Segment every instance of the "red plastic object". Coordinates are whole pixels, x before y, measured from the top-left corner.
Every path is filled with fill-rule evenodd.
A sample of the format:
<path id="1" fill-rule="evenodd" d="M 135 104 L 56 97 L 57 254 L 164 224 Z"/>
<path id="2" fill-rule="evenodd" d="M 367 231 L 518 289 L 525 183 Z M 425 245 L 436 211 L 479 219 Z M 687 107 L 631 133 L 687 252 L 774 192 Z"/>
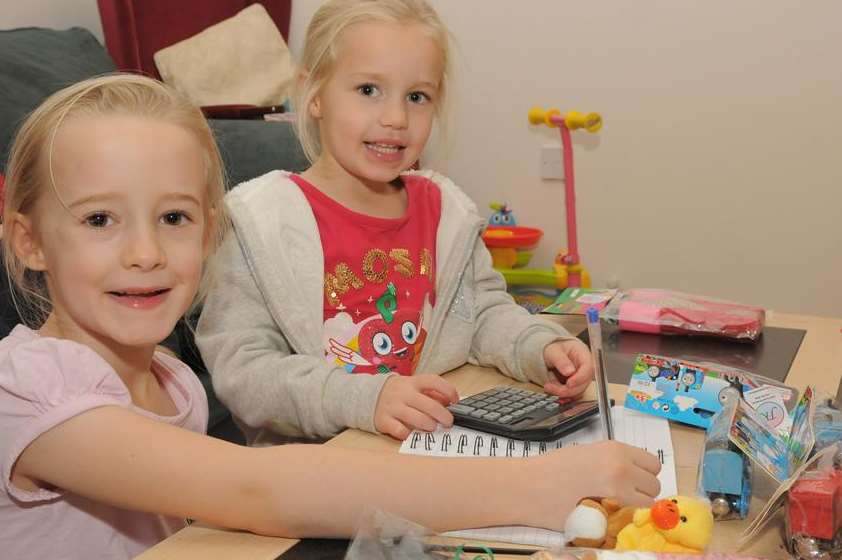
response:
<path id="1" fill-rule="evenodd" d="M 842 530 L 842 471 L 835 469 L 820 471 L 803 476 L 789 489 L 788 494 L 786 511 L 789 536 L 804 535 L 815 538 L 830 541 Z"/>
<path id="2" fill-rule="evenodd" d="M 503 248 L 530 249 L 536 247 L 544 232 L 540 229 L 520 226 L 490 226 L 484 231 L 482 237 L 484 242 L 488 248 Z"/>
<path id="3" fill-rule="evenodd" d="M 604 312 L 606 318 L 617 320 L 622 330 L 650 333 L 670 334 L 705 335 L 737 339 L 756 340 L 762 332 L 765 321 L 765 312 L 762 308 L 700 296 L 664 290 L 644 289 L 633 289 L 622 293 L 615 298 Z"/>

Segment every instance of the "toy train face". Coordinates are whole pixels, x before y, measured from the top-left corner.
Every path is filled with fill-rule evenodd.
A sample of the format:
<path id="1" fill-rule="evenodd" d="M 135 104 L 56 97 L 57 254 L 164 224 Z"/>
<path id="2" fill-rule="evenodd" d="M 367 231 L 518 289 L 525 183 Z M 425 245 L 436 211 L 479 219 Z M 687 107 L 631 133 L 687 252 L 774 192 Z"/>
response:
<path id="1" fill-rule="evenodd" d="M 710 448 L 705 451 L 702 467 L 702 477 L 701 486 L 703 491 L 711 502 L 712 512 L 715 520 L 736 519 L 744 519 L 748 513 L 751 489 L 751 469 L 748 459 L 740 452 L 728 447 Z"/>
<path id="2" fill-rule="evenodd" d="M 787 544 L 794 557 L 803 560 L 828 560 L 838 558 L 842 555 L 842 471 L 834 468 L 825 470 L 809 472 L 804 475 L 789 489 L 786 504 L 786 524 Z"/>

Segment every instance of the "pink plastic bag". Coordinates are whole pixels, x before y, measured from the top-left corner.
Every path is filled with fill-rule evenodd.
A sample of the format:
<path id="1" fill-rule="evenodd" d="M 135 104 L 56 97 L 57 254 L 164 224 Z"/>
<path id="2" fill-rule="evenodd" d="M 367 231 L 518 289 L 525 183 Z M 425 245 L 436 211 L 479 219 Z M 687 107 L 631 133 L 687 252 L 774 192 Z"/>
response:
<path id="1" fill-rule="evenodd" d="M 665 290 L 651 289 L 634 289 L 620 292 L 602 312 L 602 317 L 619 325 L 621 330 L 663 334 L 705 335 L 736 339 L 755 341 L 762 332 L 765 321 L 765 310 L 761 308 L 712 298 Z"/>

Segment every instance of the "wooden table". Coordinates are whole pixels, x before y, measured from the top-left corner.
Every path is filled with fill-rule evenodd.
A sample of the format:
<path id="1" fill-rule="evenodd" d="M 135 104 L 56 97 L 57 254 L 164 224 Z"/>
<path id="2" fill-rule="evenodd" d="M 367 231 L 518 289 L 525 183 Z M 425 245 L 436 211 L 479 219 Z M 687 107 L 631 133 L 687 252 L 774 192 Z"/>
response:
<path id="1" fill-rule="evenodd" d="M 295 544 L 297 540 L 265 537 L 243 532 L 193 525 L 165 540 L 138 557 L 143 560 L 232 560 L 237 559 L 260 560 L 272 560 Z M 769 312 L 766 323 L 771 326 L 802 329 L 807 331 L 785 382 L 800 389 L 810 385 L 834 395 L 842 370 L 842 319 L 825 318 Z M 700 430 L 674 424 L 671 428 L 676 463 L 679 492 L 690 495 L 695 493 L 696 476 L 703 436 Z M 446 374 L 462 395 L 472 394 L 499 384 L 517 384 L 494 370 L 467 365 Z M 386 452 L 397 452 L 400 443 L 389 438 L 357 430 L 347 430 L 325 444 L 339 446 L 382 450 Z M 779 523 L 773 523 L 742 553 L 773 560 L 789 558 L 782 546 Z M 735 551 L 737 539 L 745 524 L 742 520 L 716 523 L 711 551 Z M 585 326 L 580 317 L 566 317 L 559 320 L 572 332 L 577 333 Z M 619 402 L 623 402 L 625 386 L 611 385 L 611 394 Z M 755 496 L 752 502 L 752 515 L 762 507 L 763 499 Z"/>

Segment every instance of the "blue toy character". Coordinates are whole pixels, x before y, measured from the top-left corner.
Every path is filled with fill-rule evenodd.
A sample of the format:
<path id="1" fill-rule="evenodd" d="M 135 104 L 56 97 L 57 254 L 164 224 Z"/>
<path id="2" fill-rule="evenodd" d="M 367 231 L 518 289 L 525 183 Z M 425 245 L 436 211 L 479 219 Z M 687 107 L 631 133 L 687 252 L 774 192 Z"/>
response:
<path id="1" fill-rule="evenodd" d="M 745 519 L 748 513 L 751 490 L 751 466 L 749 460 L 727 437 L 730 426 L 731 412 L 737 402 L 733 402 L 714 416 L 706 434 L 700 481 L 700 488 L 710 501 L 713 515 L 716 520 L 720 520 L 736 518 Z"/>
<path id="2" fill-rule="evenodd" d="M 668 381 L 673 381 L 679 378 L 679 368 L 678 364 L 667 364 L 662 366 L 656 365 L 650 365 L 646 371 L 648 376 L 654 381 L 660 378 L 665 379 Z"/>
<path id="3" fill-rule="evenodd" d="M 688 393 L 691 389 L 696 390 L 700 390 L 704 376 L 702 371 L 701 371 L 687 367 L 680 373 L 676 389 L 676 393 L 682 390 Z"/>
<path id="4" fill-rule="evenodd" d="M 746 456 L 732 446 L 724 448 L 712 448 L 705 451 L 702 468 L 702 489 L 711 502 L 712 512 L 716 520 L 720 520 L 734 518 L 745 519 L 748 513 L 751 488 L 751 471 Z"/>
<path id="5" fill-rule="evenodd" d="M 515 217 L 510 207 L 506 203 L 500 204 L 502 203 L 492 202 L 489 207 L 495 212 L 488 218 L 488 224 L 491 226 L 509 226 L 513 227 L 517 225 Z"/>

